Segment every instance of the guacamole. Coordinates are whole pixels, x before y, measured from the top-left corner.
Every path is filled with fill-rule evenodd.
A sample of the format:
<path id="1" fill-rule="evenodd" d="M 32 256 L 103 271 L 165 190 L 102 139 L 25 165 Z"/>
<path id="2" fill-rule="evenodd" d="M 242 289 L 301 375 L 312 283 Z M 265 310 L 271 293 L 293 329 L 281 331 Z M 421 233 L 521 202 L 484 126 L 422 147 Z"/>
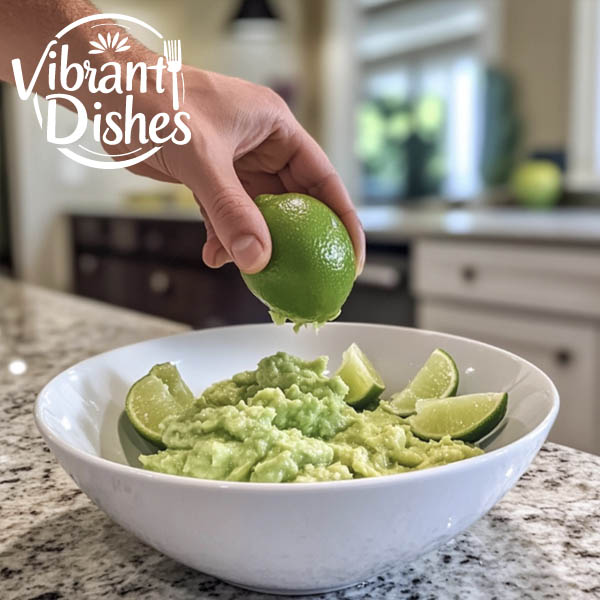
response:
<path id="1" fill-rule="evenodd" d="M 349 388 L 339 376 L 326 376 L 327 357 L 308 361 L 280 352 L 261 360 L 256 370 L 243 372 L 207 388 L 188 410 L 178 416 L 167 417 L 159 426 L 166 449 L 151 455 L 143 455 L 139 458 L 145 468 L 164 473 L 216 480 L 263 482 L 308 482 L 342 480 L 393 474 L 445 464 L 481 454 L 483 450 L 445 436 L 439 441 L 424 441 L 413 435 L 406 420 L 387 411 L 384 403 L 371 410 L 357 411 L 344 401 Z"/>

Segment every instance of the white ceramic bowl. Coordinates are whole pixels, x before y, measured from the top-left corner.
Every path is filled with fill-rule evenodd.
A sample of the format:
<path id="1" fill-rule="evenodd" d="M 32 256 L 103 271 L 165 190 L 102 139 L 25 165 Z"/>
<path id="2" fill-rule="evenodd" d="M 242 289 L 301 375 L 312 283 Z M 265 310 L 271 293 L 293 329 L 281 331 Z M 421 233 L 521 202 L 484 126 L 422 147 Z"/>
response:
<path id="1" fill-rule="evenodd" d="M 83 361 L 54 378 L 41 392 L 35 406 L 36 424 L 62 466 L 85 493 L 116 522 L 159 551 L 191 567 L 243 587 L 276 593 L 311 593 L 342 588 L 363 581 L 392 566 L 408 562 L 448 541 L 486 513 L 514 484 L 537 454 L 558 412 L 558 390 L 541 370 L 519 357 L 495 347 L 459 337 L 405 328 L 360 324 L 333 323 L 316 332 L 306 329 L 295 335 L 288 326 L 256 325 L 212 329 L 148 341 L 114 350 Z M 461 374 L 460 392 L 509 391 L 508 417 L 484 445 L 487 454 L 449 465 L 411 473 L 362 480 L 305 484 L 234 483 L 200 480 L 154 473 L 138 468 L 137 455 L 146 450 L 122 413 L 127 388 L 157 362 L 174 361 L 196 395 L 209 384 L 255 366 L 259 359 L 280 349 L 307 358 L 329 354 L 331 372 L 338 367 L 341 355 L 351 342 L 357 342 L 378 368 L 390 390 L 400 390 L 436 346 L 444 348 L 455 358 Z"/>

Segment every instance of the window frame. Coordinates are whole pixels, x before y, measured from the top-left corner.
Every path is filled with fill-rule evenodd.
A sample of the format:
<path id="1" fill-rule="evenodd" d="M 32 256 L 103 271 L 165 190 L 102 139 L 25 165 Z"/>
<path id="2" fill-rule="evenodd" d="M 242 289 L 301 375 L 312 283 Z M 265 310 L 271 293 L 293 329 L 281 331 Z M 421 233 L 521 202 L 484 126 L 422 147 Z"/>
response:
<path id="1" fill-rule="evenodd" d="M 569 117 L 568 160 L 566 182 L 569 189 L 573 191 L 600 191 L 600 3 L 595 0 L 575 0 L 572 27 L 571 86 Z"/>

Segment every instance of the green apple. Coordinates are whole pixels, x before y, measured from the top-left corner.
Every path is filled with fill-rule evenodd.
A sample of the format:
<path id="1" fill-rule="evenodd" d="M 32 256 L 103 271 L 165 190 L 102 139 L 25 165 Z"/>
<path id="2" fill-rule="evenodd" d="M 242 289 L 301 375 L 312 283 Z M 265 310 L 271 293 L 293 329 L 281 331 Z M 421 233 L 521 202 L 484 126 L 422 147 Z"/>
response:
<path id="1" fill-rule="evenodd" d="M 546 160 L 528 160 L 520 165 L 514 172 L 511 179 L 511 189 L 515 199 L 526 206 L 537 208 L 550 207 L 557 202 L 561 194 L 562 175 L 560 170 L 553 162 Z"/>

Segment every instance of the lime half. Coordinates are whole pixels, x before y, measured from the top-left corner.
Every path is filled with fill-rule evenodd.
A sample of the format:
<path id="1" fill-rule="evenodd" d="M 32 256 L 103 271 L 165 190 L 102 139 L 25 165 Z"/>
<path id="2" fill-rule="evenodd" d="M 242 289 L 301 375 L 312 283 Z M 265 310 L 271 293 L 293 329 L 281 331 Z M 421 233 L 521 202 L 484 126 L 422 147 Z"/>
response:
<path id="1" fill-rule="evenodd" d="M 293 321 L 296 332 L 302 325 L 312 324 L 319 326 L 337 317 L 354 284 L 355 276 L 355 254 L 349 233 L 337 214 L 324 203 L 308 195 L 293 192 L 281 194 L 263 194 L 256 197 L 255 202 L 269 228 L 272 244 L 271 260 L 263 270 L 255 274 L 242 273 L 243 278 L 250 291 L 266 305 L 275 324 L 281 324 L 288 320 Z"/>
<path id="2" fill-rule="evenodd" d="M 380 376 L 364 353 L 360 349 L 357 344 L 353 343 L 343 354 L 342 363 L 336 375 L 340 376 L 349 387 L 349 391 L 345 398 L 347 403 L 356 408 L 360 408 L 364 407 L 377 398 L 384 390 L 385 386 Z"/>
<path id="3" fill-rule="evenodd" d="M 143 437 L 156 444 L 162 446 L 161 433 L 159 425 L 166 417 L 182 413 L 194 403 L 194 396 L 182 379 L 176 367 L 170 363 L 163 363 L 154 366 L 148 374 L 133 384 L 127 395 L 125 405 L 126 414 L 133 426 Z"/>
<path id="4" fill-rule="evenodd" d="M 441 399 L 429 399 L 419 400 L 416 404 L 417 413 L 408 419 L 412 431 L 419 437 L 426 440 L 438 440 L 447 435 L 455 439 L 471 442 L 475 442 L 482 438 L 494 429 L 501 421 L 506 414 L 508 395 L 504 393 L 480 393 Z"/>
<path id="5" fill-rule="evenodd" d="M 458 370 L 454 361 L 448 353 L 440 349 L 435 349 L 423 366 L 405 389 L 400 392 L 393 394 L 385 404 L 386 409 L 393 413 L 404 417 L 414 413 L 417 400 L 427 398 L 445 398 L 454 395 L 457 391 L 459 379 Z"/>

